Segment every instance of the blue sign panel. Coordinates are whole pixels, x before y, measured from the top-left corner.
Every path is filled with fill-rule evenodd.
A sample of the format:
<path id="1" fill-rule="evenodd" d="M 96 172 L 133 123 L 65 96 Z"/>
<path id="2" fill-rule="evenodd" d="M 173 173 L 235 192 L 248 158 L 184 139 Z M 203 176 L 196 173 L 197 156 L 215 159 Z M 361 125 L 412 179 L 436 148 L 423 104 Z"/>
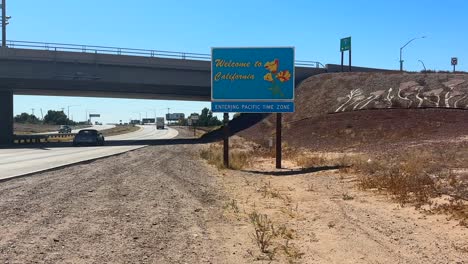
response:
<path id="1" fill-rule="evenodd" d="M 294 96 L 294 48 L 290 47 L 284 48 L 212 48 L 212 102 L 223 102 L 225 107 L 226 102 L 239 102 L 242 104 L 232 104 L 232 109 L 248 102 L 254 103 L 293 102 Z M 280 111 L 273 106 L 274 110 L 267 110 L 267 108 L 260 108 L 259 112 L 288 112 L 286 111 Z M 213 108 L 212 111 L 219 112 L 227 112 L 218 110 Z M 243 109 L 247 112 L 252 112 L 245 108 Z M 242 106 L 240 111 L 232 111 L 235 112 L 242 112 Z"/>
<path id="2" fill-rule="evenodd" d="M 211 106 L 213 112 L 221 112 L 225 113 L 229 112 L 250 113 L 281 113 L 294 112 L 294 102 L 212 102 L 212 108 Z"/>

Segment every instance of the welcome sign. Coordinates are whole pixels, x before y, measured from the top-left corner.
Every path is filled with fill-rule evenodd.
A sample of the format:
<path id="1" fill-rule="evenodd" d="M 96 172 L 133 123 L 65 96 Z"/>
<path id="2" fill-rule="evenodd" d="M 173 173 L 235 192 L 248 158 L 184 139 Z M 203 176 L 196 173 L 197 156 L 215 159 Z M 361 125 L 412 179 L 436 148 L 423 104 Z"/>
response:
<path id="1" fill-rule="evenodd" d="M 279 47 L 277 48 L 212 48 L 212 112 L 268 112 L 272 113 L 289 112 L 294 112 L 294 89 L 295 85 L 294 78 L 294 47 Z"/>

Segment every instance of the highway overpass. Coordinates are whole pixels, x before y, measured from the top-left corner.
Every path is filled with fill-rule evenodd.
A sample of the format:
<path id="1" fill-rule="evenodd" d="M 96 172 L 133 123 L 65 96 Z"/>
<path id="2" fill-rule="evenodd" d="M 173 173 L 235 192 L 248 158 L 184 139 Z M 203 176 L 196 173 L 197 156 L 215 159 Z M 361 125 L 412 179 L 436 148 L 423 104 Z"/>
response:
<path id="1" fill-rule="evenodd" d="M 14 41 L 7 41 L 7 47 L 0 47 L 0 145 L 12 143 L 13 133 L 13 95 L 81 96 L 96 97 L 152 99 L 202 101 L 211 101 L 211 76 L 210 55 L 191 53 L 135 49 L 67 44 Z M 296 61 L 295 80 L 296 84 L 313 75 L 328 72 L 340 71 L 340 67 L 333 65 L 324 66 L 318 62 L 306 61 Z M 359 71 L 377 70 L 365 68 L 355 68 Z"/>
<path id="2" fill-rule="evenodd" d="M 13 95 L 81 96 L 119 98 L 157 99 L 201 101 L 211 101 L 211 76 L 210 55 L 203 54 L 119 48 L 62 44 L 52 44 L 33 42 L 22 42 L 8 41 L 8 47 L 0 48 L 0 145 L 10 143 L 13 135 Z M 301 62 L 305 67 L 296 67 L 296 84 L 310 76 L 327 71 L 314 62 Z"/>

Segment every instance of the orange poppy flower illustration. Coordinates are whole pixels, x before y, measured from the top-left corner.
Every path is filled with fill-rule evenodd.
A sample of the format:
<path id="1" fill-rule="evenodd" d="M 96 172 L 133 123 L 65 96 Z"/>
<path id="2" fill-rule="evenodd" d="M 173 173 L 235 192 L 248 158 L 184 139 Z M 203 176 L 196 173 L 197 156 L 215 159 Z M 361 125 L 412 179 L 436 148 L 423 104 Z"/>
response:
<path id="1" fill-rule="evenodd" d="M 291 76 L 290 72 L 287 70 L 283 71 L 282 71 L 277 74 L 276 77 L 280 82 L 285 82 L 290 80 Z"/>
<path id="2" fill-rule="evenodd" d="M 289 70 L 278 71 L 279 65 L 279 60 L 277 59 L 273 59 L 275 60 L 267 62 L 263 65 L 266 67 L 264 68 L 270 72 L 264 75 L 264 80 L 270 82 L 271 86 L 268 88 L 272 93 L 274 97 L 284 98 L 284 95 L 281 88 L 282 84 L 283 83 L 289 81 L 291 78 L 291 74 Z M 278 80 L 279 82 L 276 81 Z"/>
<path id="3" fill-rule="evenodd" d="M 275 61 L 267 62 L 265 64 L 265 68 L 271 72 L 274 73 L 276 73 L 278 69 L 279 61 L 278 59 L 273 60 Z"/>
<path id="4" fill-rule="evenodd" d="M 272 82 L 273 81 L 273 77 L 271 73 L 268 73 L 264 76 L 264 80 L 267 81 Z"/>

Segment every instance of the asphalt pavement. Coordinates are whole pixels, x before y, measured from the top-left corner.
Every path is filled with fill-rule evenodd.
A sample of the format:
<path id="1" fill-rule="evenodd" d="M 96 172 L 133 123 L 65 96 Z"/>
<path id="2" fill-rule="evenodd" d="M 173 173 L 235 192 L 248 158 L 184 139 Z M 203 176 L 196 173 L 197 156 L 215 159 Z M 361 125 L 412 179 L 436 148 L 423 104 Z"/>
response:
<path id="1" fill-rule="evenodd" d="M 0 149 L 0 181 L 10 178 L 47 170 L 93 159 L 100 158 L 117 154 L 144 147 L 147 145 L 131 144 L 127 145 L 111 144 L 107 146 L 89 147 L 72 147 L 70 143 L 70 146 L 52 147 L 42 146 L 44 147 L 37 147 Z M 169 139 L 176 137 L 178 134 L 177 130 L 171 128 L 167 128 L 163 130 L 157 130 L 155 125 L 149 126 L 141 126 L 140 130 L 131 133 L 108 137 L 106 137 L 106 142 L 117 142 L 121 141 L 130 142 L 137 142 L 140 140 L 146 140 Z"/>

